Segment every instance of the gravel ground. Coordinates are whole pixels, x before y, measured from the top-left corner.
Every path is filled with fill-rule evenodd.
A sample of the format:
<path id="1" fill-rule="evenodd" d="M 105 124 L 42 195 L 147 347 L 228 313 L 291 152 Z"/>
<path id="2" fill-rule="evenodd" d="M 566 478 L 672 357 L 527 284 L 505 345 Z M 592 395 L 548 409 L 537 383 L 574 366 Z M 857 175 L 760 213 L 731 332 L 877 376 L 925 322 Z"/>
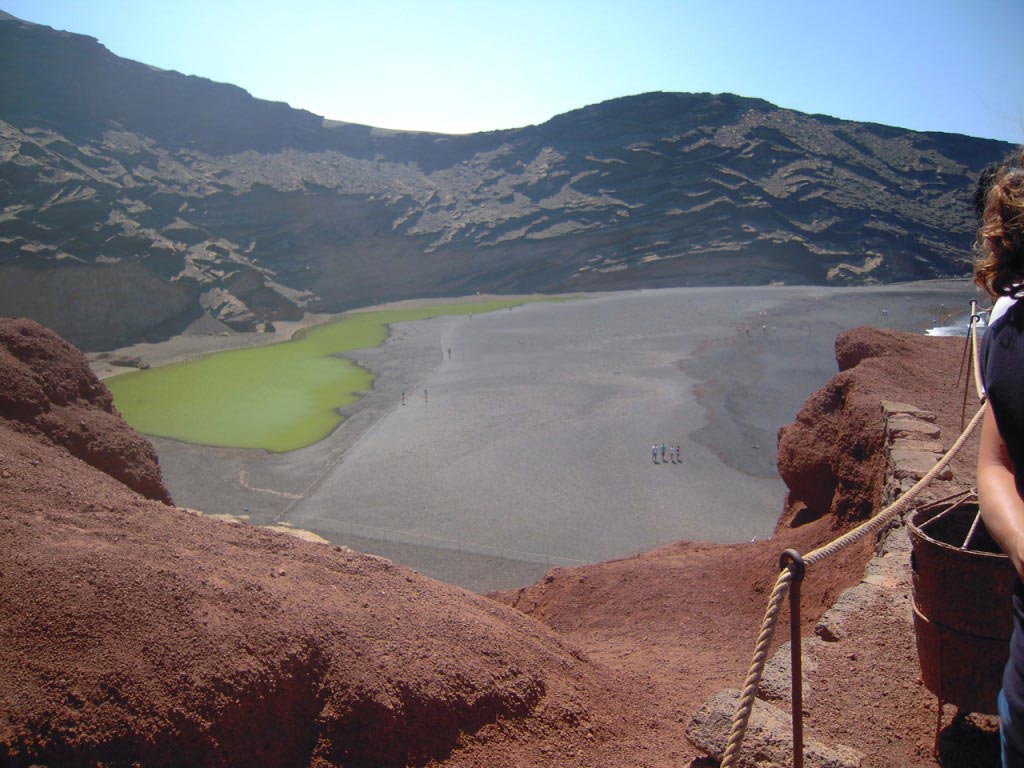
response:
<path id="1" fill-rule="evenodd" d="M 592 562 L 626 555 L 680 539 L 737 542 L 771 534 L 786 490 L 774 470 L 776 431 L 792 419 L 806 397 L 835 373 L 833 346 L 837 331 L 861 324 L 924 331 L 950 314 L 966 315 L 973 288 L 961 281 L 864 289 L 802 288 L 684 288 L 622 292 L 557 304 L 533 304 L 488 314 L 396 325 L 384 346 L 352 356 L 379 375 L 372 392 L 349 410 L 349 418 L 329 439 L 289 455 L 207 448 L 154 439 L 170 490 L 180 505 L 247 516 L 254 523 L 283 522 L 408 564 L 427 574 L 480 591 L 522 585 L 538 578 L 549 565 Z M 652 463 L 650 445 L 663 442 L 682 445 L 682 463 Z"/>

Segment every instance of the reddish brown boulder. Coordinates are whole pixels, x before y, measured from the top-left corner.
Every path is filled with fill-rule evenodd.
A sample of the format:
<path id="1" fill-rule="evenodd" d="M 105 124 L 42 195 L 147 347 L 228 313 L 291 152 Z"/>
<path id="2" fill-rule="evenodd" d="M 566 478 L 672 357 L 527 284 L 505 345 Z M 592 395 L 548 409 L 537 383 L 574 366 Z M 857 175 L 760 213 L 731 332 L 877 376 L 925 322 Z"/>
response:
<path id="1" fill-rule="evenodd" d="M 42 436 L 89 464 L 110 475 L 144 496 L 170 504 L 172 498 L 163 483 L 157 456 L 149 441 L 131 429 L 114 408 L 110 393 L 91 371 L 83 355 L 60 337 L 32 320 L 0 317 L 0 420 L 4 420 L 14 429 Z"/>

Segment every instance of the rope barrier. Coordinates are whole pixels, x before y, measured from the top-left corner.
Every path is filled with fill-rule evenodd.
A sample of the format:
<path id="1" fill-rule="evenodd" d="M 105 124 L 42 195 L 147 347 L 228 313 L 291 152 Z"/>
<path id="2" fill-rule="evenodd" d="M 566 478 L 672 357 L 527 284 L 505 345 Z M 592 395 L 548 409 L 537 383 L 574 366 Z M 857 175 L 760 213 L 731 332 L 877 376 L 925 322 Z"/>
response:
<path id="1" fill-rule="evenodd" d="M 829 543 L 803 556 L 803 561 L 808 567 L 838 552 L 869 534 L 879 531 L 891 522 L 897 515 L 902 514 L 933 480 L 938 476 L 961 449 L 981 421 L 986 409 L 985 397 L 981 382 L 976 329 L 978 315 L 972 312 L 971 326 L 972 336 L 972 356 L 976 387 L 982 404 L 970 422 L 950 448 L 929 471 L 898 499 L 869 520 Z M 794 578 L 794 566 L 791 562 L 779 575 L 770 595 L 750 666 L 733 720 L 720 768 L 733 768 L 738 758 L 767 658 L 767 652 L 775 632 L 780 608 Z"/>
<path id="2" fill-rule="evenodd" d="M 721 768 L 727 768 L 733 765 L 738 758 L 758 687 L 760 683 L 767 657 L 768 649 L 773 638 L 781 605 L 787 593 L 794 574 L 787 568 L 781 572 L 769 597 L 768 605 L 757 641 L 751 665 L 746 678 L 721 764 Z"/>

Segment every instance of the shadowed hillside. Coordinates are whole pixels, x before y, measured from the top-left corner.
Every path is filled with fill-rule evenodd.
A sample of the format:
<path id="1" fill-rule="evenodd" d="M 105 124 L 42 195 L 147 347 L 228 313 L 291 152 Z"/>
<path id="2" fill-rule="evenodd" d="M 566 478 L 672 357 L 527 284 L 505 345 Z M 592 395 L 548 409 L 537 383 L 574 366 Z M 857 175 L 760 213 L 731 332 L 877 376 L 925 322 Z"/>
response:
<path id="1" fill-rule="evenodd" d="M 0 16 L 0 66 L 6 77 L 0 93 L 0 305 L 7 313 L 33 316 L 88 349 L 174 333 L 205 313 L 238 330 L 252 330 L 260 321 L 296 317 L 305 309 L 333 311 L 381 300 L 475 292 L 567 291 L 663 285 L 885 282 L 965 274 L 971 236 L 970 193 L 979 169 L 1011 148 L 1003 142 L 810 116 L 734 95 L 652 93 L 618 99 L 560 115 L 539 126 L 461 136 L 389 131 L 325 120 L 308 112 L 253 98 L 241 89 L 118 58 L 92 39 Z"/>

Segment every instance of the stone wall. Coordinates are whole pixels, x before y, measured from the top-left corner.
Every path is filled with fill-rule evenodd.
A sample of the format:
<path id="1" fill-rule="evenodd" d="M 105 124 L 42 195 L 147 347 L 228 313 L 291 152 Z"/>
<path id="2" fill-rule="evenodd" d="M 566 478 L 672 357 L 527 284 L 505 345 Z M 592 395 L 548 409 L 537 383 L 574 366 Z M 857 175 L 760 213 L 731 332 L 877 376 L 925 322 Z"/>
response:
<path id="1" fill-rule="evenodd" d="M 885 508 L 901 496 L 922 478 L 944 456 L 945 450 L 940 440 L 940 430 L 936 423 L 936 414 L 909 404 L 883 400 L 881 406 L 884 423 L 884 436 L 887 465 L 880 508 Z M 946 484 L 954 480 L 952 471 L 947 467 L 925 491 L 922 503 L 942 497 L 936 494 L 937 489 L 946 490 Z"/>
<path id="2" fill-rule="evenodd" d="M 910 543 L 906 523 L 909 511 L 880 533 L 875 555 L 867 565 L 862 583 L 844 591 L 816 625 L 814 637 L 802 638 L 802 666 L 805 707 L 815 684 L 815 672 L 827 666 L 820 661 L 829 653 L 843 652 L 840 641 L 848 635 L 847 620 L 862 614 L 866 603 L 878 604 L 882 592 L 891 597 L 883 602 L 899 611 L 900 619 L 910 625 L 909 600 L 912 591 L 910 569 Z M 881 402 L 881 414 L 884 421 L 885 481 L 875 514 L 903 495 L 942 458 L 944 451 L 935 413 L 908 404 L 885 400 Z M 790 765 L 792 744 L 790 643 L 780 646 L 765 666 L 738 765 L 756 768 Z M 689 740 L 716 759 L 722 758 L 740 692 L 725 690 L 710 698 L 687 726 Z M 846 745 L 826 743 L 809 731 L 805 736 L 805 766 L 852 768 L 861 765 L 863 755 Z M 974 478 L 955 478 L 948 467 L 924 490 L 915 507 L 940 499 L 970 485 Z"/>

